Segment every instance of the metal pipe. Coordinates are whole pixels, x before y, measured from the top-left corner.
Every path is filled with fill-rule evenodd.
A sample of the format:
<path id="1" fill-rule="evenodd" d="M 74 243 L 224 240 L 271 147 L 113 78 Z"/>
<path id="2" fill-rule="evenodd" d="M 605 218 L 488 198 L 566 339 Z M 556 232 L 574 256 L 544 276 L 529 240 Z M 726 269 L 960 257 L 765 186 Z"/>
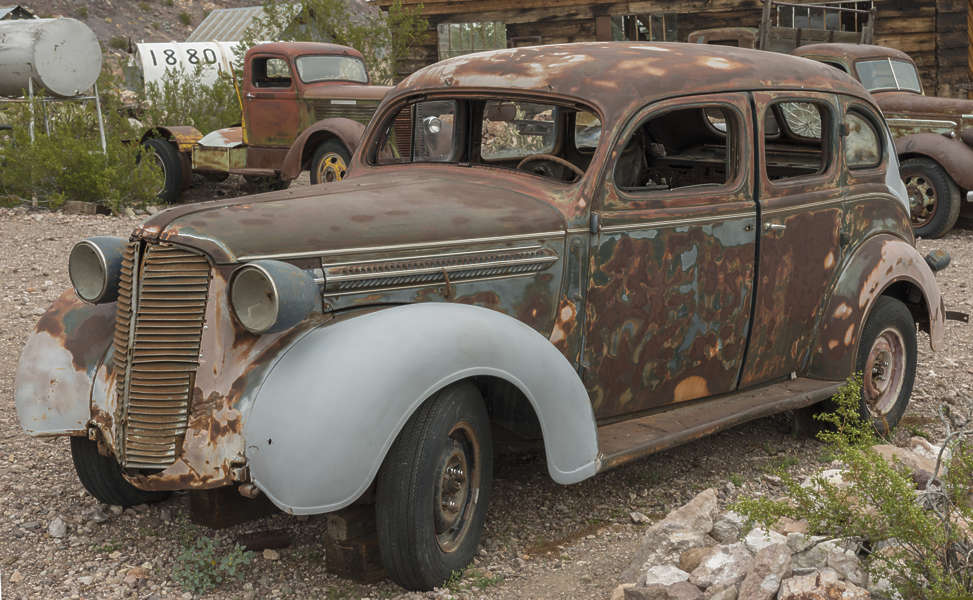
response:
<path id="1" fill-rule="evenodd" d="M 107 155 L 107 149 L 102 112 L 100 101 L 100 96 L 97 84 L 96 82 L 93 87 L 94 91 L 94 96 L 99 127 L 100 139 L 103 154 Z"/>

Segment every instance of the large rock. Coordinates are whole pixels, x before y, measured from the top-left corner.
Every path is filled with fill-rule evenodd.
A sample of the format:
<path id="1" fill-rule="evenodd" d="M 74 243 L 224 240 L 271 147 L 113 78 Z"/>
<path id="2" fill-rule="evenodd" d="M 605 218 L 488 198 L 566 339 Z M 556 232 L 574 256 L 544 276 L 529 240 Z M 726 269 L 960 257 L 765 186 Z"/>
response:
<path id="1" fill-rule="evenodd" d="M 754 527 L 747 535 L 744 539 L 744 544 L 751 553 L 756 553 L 769 546 L 779 544 L 786 544 L 787 538 L 783 535 L 775 531 L 769 530 L 759 527 Z"/>
<path id="2" fill-rule="evenodd" d="M 786 544 L 773 544 L 762 549 L 756 554 L 749 571 L 741 584 L 738 597 L 749 600 L 773 600 L 776 596 L 782 581 L 791 576 L 791 554 Z"/>
<path id="3" fill-rule="evenodd" d="M 678 565 L 681 570 L 689 573 L 696 569 L 702 561 L 712 553 L 716 551 L 717 546 L 702 547 L 692 548 L 684 552 L 680 556 Z"/>
<path id="4" fill-rule="evenodd" d="M 894 465 L 898 462 L 907 468 L 913 476 L 928 479 L 932 476 L 936 463 L 935 459 L 922 456 L 910 450 L 887 444 L 874 445 L 871 449 L 891 464 Z M 943 475 L 942 471 L 939 475 Z"/>
<path id="5" fill-rule="evenodd" d="M 710 535 L 721 544 L 731 544 L 739 541 L 744 526 L 746 522 L 746 518 L 742 515 L 734 511 L 727 511 L 719 516 L 714 523 Z"/>
<path id="6" fill-rule="evenodd" d="M 691 548 L 716 544 L 708 534 L 713 529 L 713 520 L 717 513 L 717 491 L 711 488 L 700 493 L 685 505 L 672 511 L 664 518 L 647 529 L 632 561 L 622 574 L 622 581 L 630 582 L 640 579 L 640 574 L 655 565 L 675 564 L 682 553 Z"/>
<path id="7" fill-rule="evenodd" d="M 704 600 L 738 600 L 738 598 L 743 599 L 743 597 L 738 595 L 737 587 L 734 583 L 730 585 L 718 586 L 713 586 L 707 589 L 704 594 Z"/>
<path id="8" fill-rule="evenodd" d="M 823 571 L 806 575 L 794 576 L 783 580 L 776 600 L 871 600 L 869 592 L 853 584 L 840 580 L 834 571 L 828 569 Z"/>
<path id="9" fill-rule="evenodd" d="M 703 600 L 703 594 L 697 587 L 686 582 L 680 582 L 668 586 L 658 585 L 629 587 L 625 589 L 624 596 L 624 600 Z"/>
<path id="10" fill-rule="evenodd" d="M 639 581 L 639 585 L 644 586 L 659 585 L 666 586 L 685 581 L 689 579 L 689 573 L 671 565 L 658 565 L 648 568 Z"/>
<path id="11" fill-rule="evenodd" d="M 843 578 L 855 585 L 865 587 L 869 581 L 866 573 L 862 567 L 859 558 L 855 552 L 837 547 L 829 550 L 826 561 L 827 566 L 833 569 Z"/>
<path id="12" fill-rule="evenodd" d="M 816 474 L 805 478 L 802 482 L 800 486 L 818 491 L 821 487 L 819 482 L 825 483 L 840 489 L 844 489 L 851 486 L 851 483 L 845 478 L 846 472 L 844 469 L 828 469 Z"/>
<path id="13" fill-rule="evenodd" d="M 736 583 L 743 579 L 750 567 L 753 557 L 742 542 L 726 546 L 720 546 L 711 554 L 707 556 L 691 574 L 689 582 L 703 589 L 713 586 L 721 586 Z"/>
<path id="14" fill-rule="evenodd" d="M 796 533 L 807 534 L 809 530 L 809 522 L 805 519 L 796 520 L 786 517 L 780 517 L 774 524 L 772 527 L 773 530 L 785 536 L 791 533 Z"/>

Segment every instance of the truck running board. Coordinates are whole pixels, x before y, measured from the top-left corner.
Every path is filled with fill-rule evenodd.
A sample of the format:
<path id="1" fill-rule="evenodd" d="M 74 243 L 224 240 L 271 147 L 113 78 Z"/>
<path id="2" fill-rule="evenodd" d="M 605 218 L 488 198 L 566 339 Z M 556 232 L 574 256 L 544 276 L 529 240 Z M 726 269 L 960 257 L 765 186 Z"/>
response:
<path id="1" fill-rule="evenodd" d="M 802 408 L 827 399 L 836 393 L 844 383 L 803 378 L 750 389 L 704 401 L 676 407 L 640 418 L 604 425 L 598 428 L 599 451 L 601 462 L 599 471 L 611 469 L 637 459 L 749 421 L 785 411 Z"/>

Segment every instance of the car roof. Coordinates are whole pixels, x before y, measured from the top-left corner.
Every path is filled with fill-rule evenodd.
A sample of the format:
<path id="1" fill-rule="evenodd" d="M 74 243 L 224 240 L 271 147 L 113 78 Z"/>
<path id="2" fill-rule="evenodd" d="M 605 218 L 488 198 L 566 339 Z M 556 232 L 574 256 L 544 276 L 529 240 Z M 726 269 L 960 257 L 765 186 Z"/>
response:
<path id="1" fill-rule="evenodd" d="M 709 44 L 629 42 L 587 42 L 513 48 L 470 54 L 444 60 L 419 70 L 404 79 L 390 95 L 394 97 L 436 90 L 503 90 L 526 93 L 553 94 L 578 99 L 611 115 L 623 114 L 633 105 L 642 106 L 652 100 L 692 94 L 747 90 L 788 89 L 846 93 L 868 99 L 866 90 L 853 78 L 823 63 L 778 53 Z"/>
<path id="2" fill-rule="evenodd" d="M 256 53 L 269 53 L 293 56 L 312 54 L 347 55 L 362 59 L 361 53 L 356 49 L 346 46 L 336 44 L 319 42 L 265 42 L 253 46 L 247 52 L 247 58 Z"/>
<path id="3" fill-rule="evenodd" d="M 799 56 L 813 55 L 827 57 L 841 58 L 851 62 L 861 59 L 872 58 L 884 58 L 888 57 L 900 59 L 912 62 L 911 56 L 897 49 L 883 46 L 863 44 L 824 43 L 801 46 L 794 50 L 793 54 Z"/>

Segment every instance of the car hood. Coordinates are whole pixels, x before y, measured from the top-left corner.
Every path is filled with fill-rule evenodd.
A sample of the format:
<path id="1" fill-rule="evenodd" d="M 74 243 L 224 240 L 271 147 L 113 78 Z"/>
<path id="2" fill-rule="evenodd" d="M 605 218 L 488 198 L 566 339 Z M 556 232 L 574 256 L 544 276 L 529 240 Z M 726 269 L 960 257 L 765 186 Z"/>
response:
<path id="1" fill-rule="evenodd" d="M 456 167 L 463 175 L 422 169 L 396 170 L 357 177 L 340 182 L 238 198 L 231 201 L 201 203 L 171 208 L 147 220 L 134 234 L 145 239 L 167 241 L 202 250 L 218 264 L 234 263 L 261 257 L 292 259 L 341 254 L 343 250 L 421 245 L 449 246 L 452 240 L 458 245 L 479 239 L 564 231 L 565 219 L 559 210 L 538 196 L 512 190 L 491 174 Z"/>
<path id="2" fill-rule="evenodd" d="M 894 91 L 895 92 L 875 92 L 873 96 L 887 118 L 936 118 L 953 120 L 959 123 L 963 114 L 973 114 L 973 100 L 958 99 L 919 95 L 915 93 Z"/>

